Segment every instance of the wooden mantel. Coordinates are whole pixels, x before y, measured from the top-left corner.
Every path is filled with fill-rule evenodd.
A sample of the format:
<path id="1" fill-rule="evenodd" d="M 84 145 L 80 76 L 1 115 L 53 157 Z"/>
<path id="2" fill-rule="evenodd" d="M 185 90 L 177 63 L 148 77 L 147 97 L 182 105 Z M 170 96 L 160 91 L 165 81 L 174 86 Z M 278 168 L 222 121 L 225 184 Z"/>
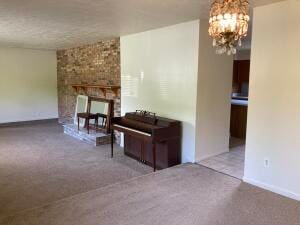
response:
<path id="1" fill-rule="evenodd" d="M 89 88 L 90 89 L 97 89 L 101 90 L 104 96 L 106 97 L 107 90 L 111 90 L 117 97 L 118 91 L 121 87 L 117 85 L 93 85 L 77 84 L 72 84 L 74 85 L 70 85 L 76 90 L 77 93 L 79 90 L 83 90 L 86 94 Z"/>

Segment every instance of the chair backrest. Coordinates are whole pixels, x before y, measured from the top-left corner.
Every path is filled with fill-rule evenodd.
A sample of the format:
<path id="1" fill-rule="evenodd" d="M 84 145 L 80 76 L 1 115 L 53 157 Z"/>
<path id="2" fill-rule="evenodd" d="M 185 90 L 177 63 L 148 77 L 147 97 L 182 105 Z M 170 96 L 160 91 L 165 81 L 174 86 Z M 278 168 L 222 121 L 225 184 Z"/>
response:
<path id="1" fill-rule="evenodd" d="M 97 97 L 89 96 L 88 99 L 88 103 L 87 112 L 90 113 L 101 113 L 106 115 L 107 117 L 106 127 L 105 128 L 107 133 L 111 132 L 110 131 L 111 119 L 113 117 L 114 109 L 114 101 L 110 99 L 99 98 Z"/>
<path id="2" fill-rule="evenodd" d="M 108 111 L 108 107 L 109 103 L 97 101 L 91 101 L 90 113 L 96 114 L 94 113 L 99 113 L 107 115 Z"/>

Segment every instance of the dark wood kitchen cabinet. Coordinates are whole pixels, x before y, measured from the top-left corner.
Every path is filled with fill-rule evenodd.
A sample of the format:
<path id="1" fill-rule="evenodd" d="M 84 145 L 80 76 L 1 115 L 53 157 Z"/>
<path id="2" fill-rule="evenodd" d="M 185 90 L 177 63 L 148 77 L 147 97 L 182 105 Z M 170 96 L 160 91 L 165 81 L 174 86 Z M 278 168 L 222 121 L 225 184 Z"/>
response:
<path id="1" fill-rule="evenodd" d="M 234 89 L 233 92 L 241 93 L 242 91 L 242 87 L 243 83 L 249 83 L 250 65 L 250 60 L 236 60 L 234 61 L 233 72 L 233 85 Z"/>
<path id="2" fill-rule="evenodd" d="M 248 107 L 243 105 L 236 105 L 232 104 L 231 106 L 231 110 L 230 129 L 230 135 L 233 137 L 242 139 L 246 139 L 247 121 L 247 115 Z"/>

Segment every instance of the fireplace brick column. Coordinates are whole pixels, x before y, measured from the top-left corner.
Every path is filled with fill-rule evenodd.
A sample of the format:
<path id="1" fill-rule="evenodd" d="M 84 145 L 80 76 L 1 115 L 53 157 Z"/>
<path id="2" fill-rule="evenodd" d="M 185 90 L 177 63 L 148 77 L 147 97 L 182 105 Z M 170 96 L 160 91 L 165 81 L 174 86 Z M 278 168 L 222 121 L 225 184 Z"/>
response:
<path id="1" fill-rule="evenodd" d="M 93 44 L 67 49 L 57 51 L 57 64 L 58 86 L 58 98 L 59 120 L 62 123 L 73 123 L 73 119 L 75 111 L 76 97 L 79 94 L 85 94 L 98 97 L 113 99 L 115 104 L 114 109 L 115 116 L 120 115 L 120 89 L 116 95 L 112 91 L 108 91 L 105 97 L 102 92 L 96 89 L 89 89 L 87 94 L 81 91 L 77 92 L 72 88 L 72 84 L 101 85 L 120 85 L 120 38 L 113 38 L 115 39 L 104 40 Z"/>

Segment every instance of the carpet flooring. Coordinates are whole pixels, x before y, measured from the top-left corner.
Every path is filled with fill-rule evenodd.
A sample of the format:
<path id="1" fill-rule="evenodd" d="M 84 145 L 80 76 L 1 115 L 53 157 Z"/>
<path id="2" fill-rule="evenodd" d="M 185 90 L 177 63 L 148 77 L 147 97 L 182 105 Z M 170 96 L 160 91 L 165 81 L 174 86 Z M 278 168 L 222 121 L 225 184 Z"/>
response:
<path id="1" fill-rule="evenodd" d="M 239 180 L 213 171 L 199 165 L 187 164 L 184 165 L 132 179 L 68 198 L 45 206 L 26 211 L 4 219 L 0 224 L 25 225 L 142 225 L 258 225 L 299 225 L 300 217 L 300 203 L 243 183 Z"/>
<path id="2" fill-rule="evenodd" d="M 12 187 L 23 190 L 21 186 L 15 183 L 26 184 L 24 180 L 17 180 L 16 175 L 21 178 L 30 177 L 25 175 L 27 168 L 31 168 L 31 174 L 39 173 L 34 169 L 43 169 L 44 174 L 55 165 L 59 168 L 63 167 L 71 169 L 77 168 L 74 173 L 65 174 L 62 180 L 68 181 L 68 176 L 80 174 L 82 179 L 90 179 L 92 183 L 102 183 L 94 180 L 101 180 L 105 173 L 105 167 L 99 169 L 98 173 L 103 174 L 92 178 L 84 178 L 89 173 L 81 173 L 81 161 L 79 156 L 72 162 L 67 163 L 67 167 L 53 161 L 50 163 L 46 160 L 54 149 L 59 148 L 66 151 L 59 159 L 73 158 L 74 151 L 80 151 L 79 155 L 88 161 L 92 157 L 94 164 L 99 165 L 94 160 L 93 156 L 88 157 L 84 155 L 94 151 L 88 148 L 83 154 L 80 149 L 84 146 L 67 138 L 62 135 L 58 137 L 54 132 L 51 144 L 45 137 L 46 146 L 40 141 L 41 149 L 26 155 L 26 151 L 30 151 L 30 143 L 20 132 L 21 139 L 19 145 L 23 145 L 26 150 L 16 153 L 12 152 L 11 158 L 8 153 L 0 153 L 8 158 L 8 162 L 0 157 L 1 174 L 0 181 L 2 182 L 4 167 L 6 175 L 5 179 L 10 185 L 6 186 L 1 183 L 1 212 L 0 225 L 299 225 L 300 219 L 300 203 L 295 201 L 244 183 L 239 180 L 196 164 L 186 164 L 149 174 L 148 168 L 139 168 L 139 164 L 135 164 L 134 168 L 127 169 L 133 162 L 128 163 L 126 158 L 120 156 L 119 161 L 110 160 L 104 157 L 110 153 L 104 149 L 97 149 L 98 154 L 102 155 L 100 163 L 117 164 L 109 171 L 118 178 L 118 182 L 108 182 L 101 187 L 55 200 L 55 194 L 52 189 L 60 192 L 64 187 L 57 188 L 54 183 L 47 190 L 47 180 L 63 172 L 62 170 L 49 176 L 41 187 L 37 184 L 35 189 L 28 187 L 28 191 L 24 197 L 18 193 L 16 189 L 11 190 Z M 29 201 L 43 194 L 37 190 L 46 189 L 43 193 L 49 197 L 45 204 L 37 205 L 33 208 L 16 211 L 15 207 L 19 201 L 26 205 L 25 197 Z M 10 203 L 9 211 L 5 204 L 5 195 L 13 197 L 11 191 L 15 191 L 14 204 Z M 70 183 L 78 187 L 89 185 L 89 180 L 75 180 Z M 65 139 L 56 141 L 60 143 L 50 148 L 55 139 Z M 10 142 L 3 144 L 1 138 L 1 150 L 9 148 L 2 148 Z M 22 148 L 11 143 L 11 149 Z M 15 209 L 15 213 L 10 215 L 2 212 L 11 212 Z M 65 142 L 66 150 L 59 145 Z M 56 184 L 65 184 L 69 182 L 57 182 Z M 33 131 L 29 131 L 28 136 L 32 136 Z M 13 161 L 17 157 L 22 157 L 17 161 Z M 132 172 L 136 169 L 140 169 L 140 172 Z M 3 139 L 3 130 L 0 135 Z M 122 169 L 129 171 L 124 173 Z M 2 186 L 6 192 L 2 192 Z M 14 170 L 14 166 L 19 169 Z M 46 152 L 45 147 L 49 148 Z M 126 175 L 133 174 L 131 177 Z"/>
<path id="3" fill-rule="evenodd" d="M 151 168 L 137 162 L 123 155 L 122 150 L 117 151 L 113 159 L 110 158 L 110 146 L 95 147 L 72 138 L 64 134 L 61 126 L 54 122 L 35 125 L 29 125 L 0 128 L 0 219 L 19 212 L 25 210 L 50 203 L 61 199 L 109 185 L 152 172 Z"/>

